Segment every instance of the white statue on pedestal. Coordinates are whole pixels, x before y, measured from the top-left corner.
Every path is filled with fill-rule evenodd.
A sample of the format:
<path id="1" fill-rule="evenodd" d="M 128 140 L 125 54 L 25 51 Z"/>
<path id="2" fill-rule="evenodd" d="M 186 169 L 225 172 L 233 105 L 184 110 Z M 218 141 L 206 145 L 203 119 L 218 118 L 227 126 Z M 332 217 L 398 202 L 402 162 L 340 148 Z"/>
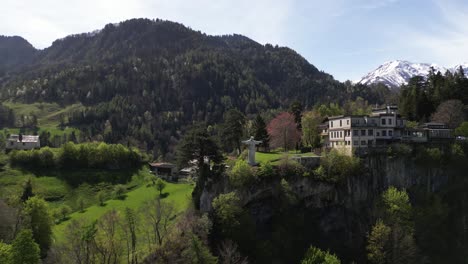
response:
<path id="1" fill-rule="evenodd" d="M 257 164 L 255 161 L 256 144 L 257 145 L 262 143 L 262 141 L 256 141 L 252 135 L 251 138 L 248 140 L 242 141 L 242 143 L 248 145 L 249 150 L 248 151 L 248 163 L 252 166 L 258 165 Z"/>

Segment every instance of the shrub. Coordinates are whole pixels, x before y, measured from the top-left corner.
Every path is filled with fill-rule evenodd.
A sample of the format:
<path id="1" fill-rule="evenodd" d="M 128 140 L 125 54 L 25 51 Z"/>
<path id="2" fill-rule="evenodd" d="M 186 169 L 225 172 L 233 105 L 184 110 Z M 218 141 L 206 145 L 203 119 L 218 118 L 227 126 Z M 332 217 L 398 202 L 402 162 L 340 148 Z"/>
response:
<path id="1" fill-rule="evenodd" d="M 286 156 L 280 160 L 280 163 L 278 169 L 279 175 L 284 178 L 285 178 L 296 175 L 301 175 L 305 172 L 305 168 L 302 165 Z"/>
<path id="2" fill-rule="evenodd" d="M 404 144 L 395 144 L 391 146 L 390 146 L 387 151 L 387 155 L 393 157 L 406 157 L 411 155 L 412 154 L 412 150 L 411 146 Z"/>
<path id="3" fill-rule="evenodd" d="M 416 161 L 422 165 L 426 166 L 435 167 L 440 166 L 442 163 L 442 158 L 443 156 L 441 150 L 437 148 L 421 148 L 416 156 Z"/>
<path id="4" fill-rule="evenodd" d="M 254 180 L 254 174 L 251 167 L 247 162 L 247 161 L 239 159 L 236 163 L 232 169 L 232 170 L 228 173 L 230 184 L 236 187 L 241 187 Z"/>
<path id="5" fill-rule="evenodd" d="M 102 206 L 106 205 L 105 204 L 104 201 L 105 203 L 105 195 L 104 191 L 99 191 L 96 196 L 97 200 L 99 201 L 99 205 Z"/>
<path id="6" fill-rule="evenodd" d="M 336 150 L 332 150 L 321 157 L 321 165 L 313 173 L 320 179 L 329 181 L 334 182 L 338 182 L 343 181 L 346 177 L 350 176 L 355 175 L 360 172 L 360 162 L 359 158 L 345 155 L 340 153 Z"/>
<path id="7" fill-rule="evenodd" d="M 226 230 L 237 226 L 240 224 L 239 219 L 240 214 L 242 213 L 242 209 L 240 205 L 240 200 L 236 192 L 229 192 L 231 193 L 221 194 L 213 200 L 212 204 L 215 214 L 217 221 L 222 225 L 222 229 Z"/>
<path id="8" fill-rule="evenodd" d="M 274 168 L 273 167 L 270 162 L 265 162 L 267 163 L 261 164 L 261 165 L 257 171 L 256 170 L 256 175 L 259 177 L 263 178 L 270 177 L 274 176 L 275 172 Z"/>
<path id="9" fill-rule="evenodd" d="M 120 184 L 119 184 L 114 187 L 114 193 L 113 191 L 114 197 L 114 199 L 118 199 L 122 200 L 125 199 L 126 196 L 125 193 L 126 190 L 124 186 Z"/>

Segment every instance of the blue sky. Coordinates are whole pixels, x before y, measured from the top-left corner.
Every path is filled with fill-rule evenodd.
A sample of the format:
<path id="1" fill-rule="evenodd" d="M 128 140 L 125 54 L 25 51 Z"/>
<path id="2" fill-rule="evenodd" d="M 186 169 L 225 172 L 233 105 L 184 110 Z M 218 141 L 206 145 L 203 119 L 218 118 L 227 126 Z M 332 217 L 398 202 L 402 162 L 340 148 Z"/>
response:
<path id="1" fill-rule="evenodd" d="M 386 61 L 398 59 L 420 62 L 435 63 L 447 67 L 468 61 L 468 1 L 456 0 L 270 0 L 130 0 L 2 0 L 0 22 L 0 35 L 21 35 L 38 48 L 49 47 L 53 40 L 71 34 L 91 31 L 102 28 L 105 24 L 137 17 L 160 18 L 180 22 L 194 29 L 211 34 L 225 34 L 236 33 L 245 35 L 263 44 L 270 43 L 292 48 L 321 70 L 329 73 L 339 80 L 356 80 Z"/>

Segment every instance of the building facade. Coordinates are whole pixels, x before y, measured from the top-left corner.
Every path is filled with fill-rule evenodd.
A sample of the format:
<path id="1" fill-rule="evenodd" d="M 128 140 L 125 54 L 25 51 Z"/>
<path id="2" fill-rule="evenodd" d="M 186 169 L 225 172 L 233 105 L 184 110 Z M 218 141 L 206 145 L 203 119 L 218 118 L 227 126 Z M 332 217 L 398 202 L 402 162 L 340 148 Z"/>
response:
<path id="1" fill-rule="evenodd" d="M 386 108 L 374 109 L 371 115 L 351 116 L 339 116 L 331 117 L 319 126 L 322 138 L 323 146 L 328 149 L 337 149 L 345 154 L 352 155 L 358 153 L 362 154 L 367 152 L 369 148 L 376 147 L 383 147 L 398 142 L 414 143 L 443 142 L 453 140 L 453 130 L 448 128 L 444 123 L 426 123 L 415 128 L 407 128 L 405 120 L 398 114 L 396 106 L 387 106 Z"/>
<path id="2" fill-rule="evenodd" d="M 31 135 L 24 135 L 20 134 L 18 135 L 12 134 L 6 141 L 6 146 L 5 146 L 7 151 L 12 150 L 27 150 L 36 149 L 40 148 L 40 143 L 39 136 Z"/>

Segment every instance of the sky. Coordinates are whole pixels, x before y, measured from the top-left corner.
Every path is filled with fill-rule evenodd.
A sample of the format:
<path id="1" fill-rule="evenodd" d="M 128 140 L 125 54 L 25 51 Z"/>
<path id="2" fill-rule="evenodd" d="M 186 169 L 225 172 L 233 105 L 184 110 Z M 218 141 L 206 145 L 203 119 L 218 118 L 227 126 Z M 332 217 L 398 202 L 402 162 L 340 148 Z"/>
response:
<path id="1" fill-rule="evenodd" d="M 262 44 L 269 44 L 291 47 L 319 69 L 333 75 L 338 81 L 356 80 L 385 62 L 398 59 L 419 62 L 435 63 L 441 66 L 451 67 L 468 61 L 468 0 L 253 0 L 77 0 L 2 0 L 0 7 L 0 35 L 21 35 L 37 48 L 42 49 L 51 45 L 54 40 L 68 35 L 92 31 L 103 28 L 106 24 L 119 22 L 132 18 L 159 18 L 182 23 L 190 28 L 214 35 L 237 33 L 244 35 Z"/>

